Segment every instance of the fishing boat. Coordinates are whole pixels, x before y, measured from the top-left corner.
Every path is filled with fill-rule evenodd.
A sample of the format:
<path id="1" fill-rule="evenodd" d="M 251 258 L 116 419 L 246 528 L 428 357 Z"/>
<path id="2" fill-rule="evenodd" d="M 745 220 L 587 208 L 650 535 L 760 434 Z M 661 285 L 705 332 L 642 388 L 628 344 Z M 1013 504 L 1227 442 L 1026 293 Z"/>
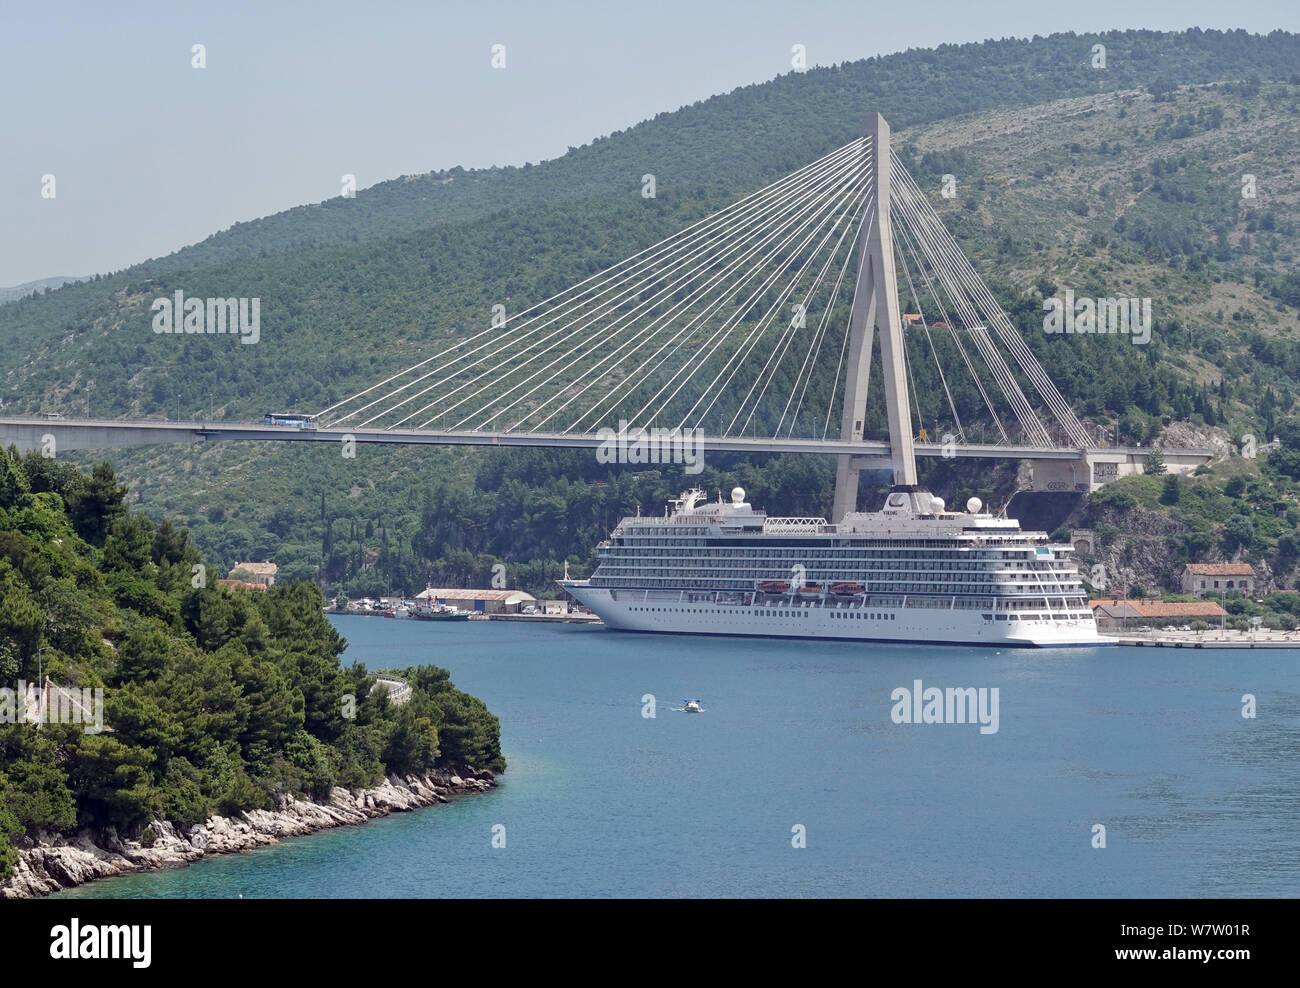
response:
<path id="1" fill-rule="evenodd" d="M 410 611 L 410 617 L 417 620 L 432 621 L 465 621 L 469 619 L 471 612 L 436 604 L 428 607 L 413 607 Z"/>

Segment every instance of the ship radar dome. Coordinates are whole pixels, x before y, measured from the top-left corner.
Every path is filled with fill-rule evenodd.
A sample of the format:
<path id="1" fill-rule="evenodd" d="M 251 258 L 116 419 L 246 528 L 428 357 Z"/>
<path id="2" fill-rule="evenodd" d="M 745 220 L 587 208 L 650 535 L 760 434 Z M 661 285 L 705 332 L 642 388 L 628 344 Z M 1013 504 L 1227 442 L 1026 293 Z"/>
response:
<path id="1" fill-rule="evenodd" d="M 744 503 L 746 493 L 744 489 L 738 486 L 731 491 L 731 500 L 734 505 L 739 505 Z"/>
<path id="2" fill-rule="evenodd" d="M 931 508 L 934 513 L 939 514 L 945 511 L 946 503 L 944 499 L 940 497 L 933 497 L 931 501 Z"/>
<path id="3" fill-rule="evenodd" d="M 978 514 L 982 507 L 982 501 L 977 497 L 971 497 L 966 503 L 967 512 L 971 514 Z"/>

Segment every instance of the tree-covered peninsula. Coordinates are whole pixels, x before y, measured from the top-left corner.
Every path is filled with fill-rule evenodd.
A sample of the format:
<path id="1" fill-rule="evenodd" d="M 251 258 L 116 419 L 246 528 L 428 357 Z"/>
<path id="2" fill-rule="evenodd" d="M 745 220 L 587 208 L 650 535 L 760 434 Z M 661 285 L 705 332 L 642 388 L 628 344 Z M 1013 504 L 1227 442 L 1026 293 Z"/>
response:
<path id="1" fill-rule="evenodd" d="M 85 828 L 139 836 L 153 819 L 191 826 L 213 815 L 271 808 L 285 794 L 322 799 L 336 786 L 355 791 L 373 786 L 389 775 L 456 769 L 504 770 L 497 719 L 481 701 L 454 688 L 447 671 L 430 665 L 402 671 L 412 688 L 409 701 L 395 706 L 362 665 L 340 663 L 347 643 L 324 617 L 320 592 L 313 584 L 291 583 L 256 593 L 219 587 L 184 529 L 131 512 L 110 465 L 101 463 L 89 474 L 52 459 L 0 450 L 0 882 L 11 873 L 24 835 L 66 834 Z M 102 723 L 37 723 L 23 691 L 44 677 L 65 696 L 95 697 L 102 690 Z"/>

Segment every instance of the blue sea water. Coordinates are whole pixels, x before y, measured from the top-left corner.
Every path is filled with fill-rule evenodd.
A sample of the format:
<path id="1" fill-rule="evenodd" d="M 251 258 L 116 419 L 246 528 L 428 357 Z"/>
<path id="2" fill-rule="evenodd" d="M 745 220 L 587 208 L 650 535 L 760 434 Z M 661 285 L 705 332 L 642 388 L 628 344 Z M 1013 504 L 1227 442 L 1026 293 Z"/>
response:
<path id="1" fill-rule="evenodd" d="M 429 662 L 448 668 L 457 686 L 483 699 L 500 720 L 509 769 L 492 792 L 185 868 L 105 880 L 62 894 L 69 897 L 814 896 L 1060 896 L 1111 897 L 1296 896 L 1300 887 L 1300 682 L 1297 651 L 1134 649 L 1029 651 L 627 635 L 592 627 L 501 622 L 438 623 L 335 617 L 353 658 L 376 670 Z M 972 724 L 895 724 L 891 693 L 918 680 L 929 686 L 998 688 L 999 730 L 988 735 Z M 674 711 L 686 696 L 702 698 L 703 714 Z M 1256 697 L 1257 717 L 1243 718 L 1243 694 Z M 645 693 L 656 699 L 655 717 L 643 717 Z M 1094 847 L 1097 824 L 1105 826 L 1105 847 Z"/>

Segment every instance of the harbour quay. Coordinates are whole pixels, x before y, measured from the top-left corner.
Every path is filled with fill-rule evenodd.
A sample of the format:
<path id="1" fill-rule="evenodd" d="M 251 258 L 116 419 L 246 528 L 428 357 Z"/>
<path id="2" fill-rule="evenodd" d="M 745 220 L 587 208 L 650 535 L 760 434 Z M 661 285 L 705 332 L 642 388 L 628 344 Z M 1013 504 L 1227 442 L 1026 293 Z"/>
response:
<path id="1" fill-rule="evenodd" d="M 432 608 L 461 613 L 471 620 L 511 620 L 568 623 L 601 623 L 599 618 L 585 607 L 572 601 L 539 599 L 524 591 L 512 590 L 431 587 L 410 597 L 386 596 L 347 599 L 345 606 L 338 606 L 338 601 L 326 608 L 327 612 L 404 619 Z"/>

